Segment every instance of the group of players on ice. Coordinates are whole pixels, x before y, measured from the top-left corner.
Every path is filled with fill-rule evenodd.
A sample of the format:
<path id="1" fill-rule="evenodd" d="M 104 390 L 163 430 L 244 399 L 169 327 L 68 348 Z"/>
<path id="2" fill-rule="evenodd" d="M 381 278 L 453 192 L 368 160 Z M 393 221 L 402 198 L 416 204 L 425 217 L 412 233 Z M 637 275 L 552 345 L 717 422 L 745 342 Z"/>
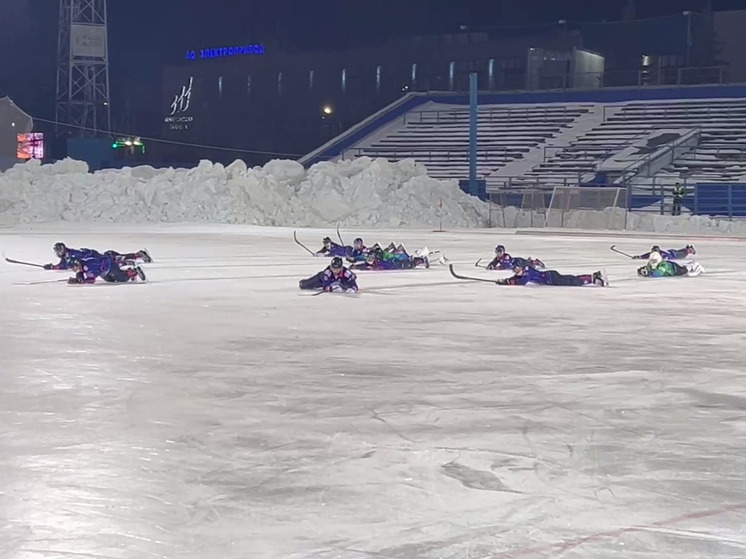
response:
<path id="1" fill-rule="evenodd" d="M 146 277 L 141 265 L 145 263 L 151 263 L 152 259 L 147 250 L 143 249 L 135 252 L 122 253 L 112 250 L 108 250 L 103 253 L 93 249 L 85 248 L 70 248 L 60 241 L 53 245 L 53 251 L 59 260 L 57 263 L 37 264 L 15 260 L 6 257 L 5 260 L 11 263 L 37 267 L 47 270 L 70 270 L 75 274 L 67 280 L 69 284 L 75 285 L 92 284 L 99 278 L 108 283 L 146 282 Z"/>
<path id="2" fill-rule="evenodd" d="M 378 270 L 411 269 L 421 265 L 429 267 L 429 256 L 433 254 L 424 248 L 411 257 L 402 245 L 391 244 L 384 249 L 378 244 L 366 249 L 362 238 L 356 238 L 352 246 L 335 243 L 327 236 L 320 250 L 314 253 L 295 239 L 304 248 L 315 256 L 332 256 L 332 261 L 327 268 L 310 277 L 299 282 L 300 289 L 351 293 L 358 292 L 357 278 L 353 270 Z M 530 284 L 556 286 L 609 286 L 606 274 L 600 270 L 589 274 L 567 275 L 546 268 L 540 259 L 515 257 L 508 254 L 504 245 L 498 245 L 495 249 L 495 256 L 487 266 L 480 266 L 481 259 L 474 265 L 491 270 L 512 270 L 513 276 L 503 279 L 493 280 L 463 276 L 456 273 L 450 264 L 450 270 L 453 276 L 459 279 L 491 282 L 498 285 L 524 286 Z M 611 247 L 614 251 L 636 260 L 646 259 L 647 263 L 636 271 L 639 276 L 656 278 L 700 275 L 704 270 L 698 262 L 692 261 L 680 264 L 675 260 L 683 260 L 697 253 L 692 244 L 680 249 L 663 250 L 656 244 L 649 252 L 638 255 L 630 255 Z M 439 262 L 446 263 L 445 257 L 440 255 Z M 350 265 L 346 268 L 344 258 Z"/>
<path id="3" fill-rule="evenodd" d="M 353 270 L 408 270 L 420 267 L 430 268 L 430 258 L 436 258 L 442 265 L 448 261 L 440 251 L 430 252 L 426 247 L 410 255 L 401 244 L 391 243 L 386 247 L 376 244 L 368 249 L 361 238 L 356 238 L 351 246 L 335 243 L 328 237 L 324 238 L 322 248 L 314 253 L 294 237 L 297 243 L 314 256 L 332 258 L 330 265 L 316 274 L 299 282 L 300 289 L 327 292 L 340 292 L 353 293 L 358 291 L 357 278 Z M 94 284 L 98 278 L 109 283 L 146 282 L 142 265 L 153 261 L 146 249 L 128 253 L 121 253 L 111 250 L 103 252 L 85 248 L 73 249 L 58 241 L 52 248 L 59 262 L 40 265 L 5 258 L 8 262 L 40 267 L 49 270 L 71 270 L 76 274 L 68 279 L 69 284 Z M 513 276 L 496 280 L 458 275 L 449 265 L 452 276 L 459 279 L 490 282 L 499 285 L 523 286 L 531 284 L 555 286 L 608 286 L 608 279 L 603 271 L 577 275 L 568 275 L 546 268 L 541 259 L 512 257 L 503 245 L 495 247 L 495 257 L 485 266 L 480 265 L 481 259 L 474 265 L 489 270 L 512 270 Z M 692 244 L 680 249 L 663 250 L 655 244 L 650 251 L 639 255 L 630 255 L 611 246 L 613 251 L 635 260 L 647 260 L 646 264 L 637 270 L 638 276 L 655 278 L 698 275 L 704 272 L 700 264 L 694 260 L 678 263 L 697 253 Z"/>

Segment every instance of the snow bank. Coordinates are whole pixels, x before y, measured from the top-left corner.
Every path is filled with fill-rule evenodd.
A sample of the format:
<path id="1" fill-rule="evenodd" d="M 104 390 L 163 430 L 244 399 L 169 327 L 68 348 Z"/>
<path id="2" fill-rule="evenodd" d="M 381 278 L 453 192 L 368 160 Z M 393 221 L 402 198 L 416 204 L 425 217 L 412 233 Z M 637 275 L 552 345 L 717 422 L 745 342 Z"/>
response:
<path id="1" fill-rule="evenodd" d="M 490 213 L 488 204 L 462 192 L 455 181 L 435 180 L 427 176 L 425 167 L 411 160 L 396 162 L 362 157 L 354 160 L 319 163 L 306 170 L 296 161 L 274 160 L 261 167 L 248 168 L 241 160 L 227 166 L 204 161 L 192 169 L 157 169 L 147 166 L 90 173 L 86 163 L 69 159 L 43 166 L 37 160 L 17 165 L 0 175 L 0 225 L 65 221 L 77 223 L 105 221 L 126 223 L 159 222 L 182 223 L 186 222 L 233 223 L 267 226 L 352 227 L 417 228 L 442 226 L 450 228 L 487 227 Z M 551 216 L 549 226 L 585 229 L 624 229 L 631 230 L 657 233 L 720 234 L 746 236 L 746 222 L 690 216 L 675 217 L 641 213 L 626 213 L 621 209 L 602 211 L 567 211 L 561 224 L 556 214 Z M 492 207 L 492 223 L 503 228 L 543 227 L 544 216 L 511 207 Z"/>
<path id="2" fill-rule="evenodd" d="M 488 222 L 488 204 L 462 192 L 455 181 L 435 180 L 427 176 L 425 167 L 411 160 L 391 163 L 383 159 L 360 158 L 352 161 L 318 163 L 306 171 L 298 162 L 274 160 L 261 167 L 249 168 L 240 160 L 226 166 L 203 161 L 194 169 L 156 169 L 146 166 L 89 173 L 86 163 L 67 159 L 50 165 L 41 165 L 36 161 L 20 164 L 0 175 L 0 224 L 58 221 L 83 222 L 192 222 L 235 223 L 271 226 L 299 226 L 322 227 L 332 225 L 371 227 L 435 227 L 442 220 L 443 226 L 454 228 L 485 227 Z"/>
<path id="3" fill-rule="evenodd" d="M 607 208 L 603 211 L 583 210 L 566 211 L 562 217 L 559 212 L 551 212 L 546 225 L 551 228 L 562 227 L 576 229 L 601 230 L 623 230 L 656 233 L 678 234 L 719 235 L 746 237 L 746 220 L 731 220 L 689 215 L 675 216 L 660 215 L 655 213 L 630 213 L 618 208 Z M 494 206 L 492 212 L 492 222 L 499 227 L 518 228 L 540 228 L 545 226 L 545 215 L 513 207 L 504 207 Z"/>

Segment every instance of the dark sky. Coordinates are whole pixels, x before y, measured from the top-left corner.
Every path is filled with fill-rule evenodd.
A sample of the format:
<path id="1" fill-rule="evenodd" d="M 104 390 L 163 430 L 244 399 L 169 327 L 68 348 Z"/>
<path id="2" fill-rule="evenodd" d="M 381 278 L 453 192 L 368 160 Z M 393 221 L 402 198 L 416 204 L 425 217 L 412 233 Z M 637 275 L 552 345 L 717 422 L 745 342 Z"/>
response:
<path id="1" fill-rule="evenodd" d="M 181 61 L 187 49 L 237 43 L 278 41 L 287 48 L 310 50 L 334 49 L 371 44 L 393 36 L 435 33 L 457 30 L 460 25 L 501 27 L 555 22 L 559 19 L 597 21 L 619 19 L 626 0 L 382 0 L 366 2 L 350 0 L 108 0 L 111 90 L 115 124 L 120 122 L 128 99 L 130 111 L 141 122 L 144 116 L 142 107 L 148 99 L 160 97 L 160 77 L 163 66 Z M 0 0 L 0 96 L 9 95 L 32 116 L 53 117 L 57 40 L 58 2 L 51 0 Z M 674 13 L 687 9 L 702 10 L 707 0 L 636 0 L 637 17 L 652 17 Z M 746 9 L 746 0 L 711 0 L 714 10 Z"/>

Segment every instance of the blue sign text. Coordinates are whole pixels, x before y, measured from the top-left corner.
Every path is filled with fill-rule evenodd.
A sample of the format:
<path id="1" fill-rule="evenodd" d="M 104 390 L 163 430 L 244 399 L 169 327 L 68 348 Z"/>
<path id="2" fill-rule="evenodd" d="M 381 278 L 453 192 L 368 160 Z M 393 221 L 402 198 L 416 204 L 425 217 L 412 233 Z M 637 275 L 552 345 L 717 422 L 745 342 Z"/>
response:
<path id="1" fill-rule="evenodd" d="M 247 45 L 228 47 L 212 48 L 196 50 L 190 50 L 186 52 L 186 60 L 206 59 L 254 55 L 263 55 L 265 52 L 265 46 L 262 44 Z"/>

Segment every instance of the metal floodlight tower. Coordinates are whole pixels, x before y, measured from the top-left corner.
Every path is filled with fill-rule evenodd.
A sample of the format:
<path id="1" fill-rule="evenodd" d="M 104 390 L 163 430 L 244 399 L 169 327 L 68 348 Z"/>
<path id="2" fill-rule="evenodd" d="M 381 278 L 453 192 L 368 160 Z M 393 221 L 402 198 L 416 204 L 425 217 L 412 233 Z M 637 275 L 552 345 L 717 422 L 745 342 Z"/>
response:
<path id="1" fill-rule="evenodd" d="M 108 41 L 106 0 L 60 0 L 55 120 L 57 130 L 68 128 L 59 126 L 65 124 L 77 128 L 77 132 L 82 135 L 91 135 L 99 131 L 109 132 L 111 128 L 109 85 Z"/>

